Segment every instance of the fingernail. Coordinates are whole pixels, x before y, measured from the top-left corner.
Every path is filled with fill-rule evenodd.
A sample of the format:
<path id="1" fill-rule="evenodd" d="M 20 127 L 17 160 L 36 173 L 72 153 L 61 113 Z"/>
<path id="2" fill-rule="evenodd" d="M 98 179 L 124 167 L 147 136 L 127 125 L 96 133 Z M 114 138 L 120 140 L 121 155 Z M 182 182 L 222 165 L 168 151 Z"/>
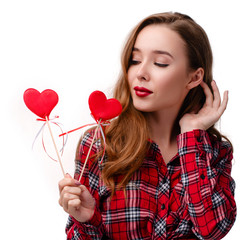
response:
<path id="1" fill-rule="evenodd" d="M 70 177 L 71 179 L 71 175 L 68 173 L 65 174 L 66 177 Z"/>
<path id="2" fill-rule="evenodd" d="M 80 185 L 82 184 L 78 181 L 76 179 L 75 181 L 75 185 L 79 186 Z"/>

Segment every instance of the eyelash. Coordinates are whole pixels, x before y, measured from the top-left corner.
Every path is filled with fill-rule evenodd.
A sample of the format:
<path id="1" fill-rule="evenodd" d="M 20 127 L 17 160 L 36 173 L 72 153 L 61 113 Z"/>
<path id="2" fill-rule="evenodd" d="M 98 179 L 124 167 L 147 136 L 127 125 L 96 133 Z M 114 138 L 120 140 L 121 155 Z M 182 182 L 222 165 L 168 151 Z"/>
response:
<path id="1" fill-rule="evenodd" d="M 130 62 L 131 65 L 136 65 L 140 63 L 140 61 L 132 60 Z"/>
<path id="2" fill-rule="evenodd" d="M 154 65 L 158 66 L 159 67 L 166 67 L 170 65 L 168 64 L 163 64 L 155 62 Z M 140 61 L 132 60 L 131 59 L 131 63 L 130 61 L 131 65 L 136 65 L 140 63 Z"/>
<path id="3" fill-rule="evenodd" d="M 155 65 L 161 67 L 166 67 L 170 65 L 168 64 L 166 64 L 154 63 Z"/>

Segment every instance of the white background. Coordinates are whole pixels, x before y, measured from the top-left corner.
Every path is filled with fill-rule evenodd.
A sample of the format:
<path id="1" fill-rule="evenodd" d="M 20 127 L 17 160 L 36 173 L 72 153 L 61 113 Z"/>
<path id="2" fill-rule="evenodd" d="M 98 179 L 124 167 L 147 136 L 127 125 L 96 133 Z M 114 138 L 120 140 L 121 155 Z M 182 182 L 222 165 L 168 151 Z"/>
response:
<path id="1" fill-rule="evenodd" d="M 61 240 L 66 239 L 64 231 L 67 216 L 58 204 L 58 181 L 63 177 L 58 164 L 47 158 L 43 151 L 40 137 L 36 142 L 34 149 L 31 149 L 31 145 L 42 123 L 35 120 L 36 116 L 27 109 L 23 102 L 23 92 L 28 88 L 32 87 L 42 91 L 48 88 L 54 89 L 58 93 L 60 100 L 52 114 L 61 116 L 59 120 L 67 130 L 92 122 L 89 112 L 87 100 L 90 93 L 97 89 L 103 91 L 109 96 L 112 88 L 117 78 L 120 66 L 119 62 L 121 50 L 125 39 L 130 30 L 143 18 L 153 13 L 168 11 L 176 11 L 188 14 L 200 24 L 206 31 L 211 42 L 214 55 L 214 77 L 218 84 L 222 94 L 225 89 L 229 90 L 229 105 L 221 121 L 221 129 L 232 141 L 235 148 L 234 161 L 232 174 L 237 183 L 236 194 L 236 201 L 240 203 L 239 187 L 240 182 L 239 121 L 239 57 L 240 53 L 239 20 L 239 3 L 235 1 L 198 1 L 126 0 L 117 1 L 43 0 L 39 1 L 31 0 L 1 0 L 0 5 L 0 75 L 1 83 L 0 90 L 1 118 L 0 146 L 1 151 L 0 198 L 0 208 L 1 224 L 0 239 L 51 240 Z M 75 147 L 82 131 L 70 134 L 63 158 L 63 162 L 66 172 L 73 173 Z M 238 240 L 240 233 L 239 226 L 240 222 L 238 218 L 236 223 L 225 239 Z"/>

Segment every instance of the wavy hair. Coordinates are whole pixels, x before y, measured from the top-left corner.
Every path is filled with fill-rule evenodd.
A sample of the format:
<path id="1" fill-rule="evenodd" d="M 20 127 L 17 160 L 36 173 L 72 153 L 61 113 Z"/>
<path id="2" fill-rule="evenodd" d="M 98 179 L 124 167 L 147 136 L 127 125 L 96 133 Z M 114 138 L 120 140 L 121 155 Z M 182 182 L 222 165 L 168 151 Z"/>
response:
<path id="1" fill-rule="evenodd" d="M 132 51 L 137 37 L 141 30 L 147 26 L 154 24 L 163 24 L 177 33 L 184 40 L 189 66 L 189 70 L 195 70 L 200 67 L 204 69 L 204 77 L 203 81 L 207 83 L 212 92 L 211 83 L 213 79 L 212 74 L 212 68 L 213 60 L 211 47 L 207 36 L 204 30 L 191 18 L 184 14 L 168 12 L 166 13 L 155 14 L 148 17 L 143 20 L 133 29 L 128 38 L 123 49 L 121 58 L 122 70 L 114 90 L 114 98 L 118 99 L 122 105 L 123 109 L 122 113 L 118 118 L 113 120 L 110 126 L 106 128 L 106 146 L 107 160 L 104 164 L 102 175 L 104 183 L 109 186 L 114 194 L 116 187 L 125 188 L 127 184 L 130 180 L 134 172 L 138 170 L 141 166 L 144 158 L 150 146 L 149 140 L 149 128 L 144 113 L 139 111 L 134 108 L 127 77 L 128 70 L 130 66 Z M 178 122 L 184 114 L 201 108 L 205 102 L 206 97 L 200 85 L 190 90 L 183 103 L 179 112 L 176 122 L 179 126 Z M 220 142 L 223 136 L 213 125 L 207 130 L 210 135 L 215 135 Z"/>

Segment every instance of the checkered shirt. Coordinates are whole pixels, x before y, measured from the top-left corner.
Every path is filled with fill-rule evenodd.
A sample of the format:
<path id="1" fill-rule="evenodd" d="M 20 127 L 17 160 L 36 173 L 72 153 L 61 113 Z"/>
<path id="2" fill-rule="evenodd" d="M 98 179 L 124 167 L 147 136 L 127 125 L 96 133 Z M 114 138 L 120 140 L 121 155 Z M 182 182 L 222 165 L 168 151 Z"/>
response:
<path id="1" fill-rule="evenodd" d="M 69 215 L 66 230 L 68 240 L 93 239 L 119 239 L 124 240 L 129 239 L 133 240 L 152 239 L 206 239 L 217 240 L 222 238 L 229 232 L 236 218 L 236 204 L 234 198 L 235 183 L 231 176 L 232 149 L 229 143 L 225 141 L 219 142 L 216 138 L 209 136 L 207 132 L 202 130 L 196 130 L 177 135 L 178 153 L 166 166 L 157 144 L 151 141 L 151 146 L 140 169 L 134 173 L 126 188 L 126 200 L 123 191 L 118 189 L 110 201 L 111 190 L 105 186 L 100 176 L 105 161 L 107 161 L 106 155 L 102 164 L 93 158 L 89 159 L 81 182 L 85 185 L 96 200 L 95 212 L 91 220 L 82 224 Z M 76 165 L 75 178 L 78 179 L 79 175 L 93 138 L 94 129 L 84 137 L 79 147 Z M 94 156 L 101 148 L 101 142 L 99 138 L 94 144 L 90 156 Z"/>

